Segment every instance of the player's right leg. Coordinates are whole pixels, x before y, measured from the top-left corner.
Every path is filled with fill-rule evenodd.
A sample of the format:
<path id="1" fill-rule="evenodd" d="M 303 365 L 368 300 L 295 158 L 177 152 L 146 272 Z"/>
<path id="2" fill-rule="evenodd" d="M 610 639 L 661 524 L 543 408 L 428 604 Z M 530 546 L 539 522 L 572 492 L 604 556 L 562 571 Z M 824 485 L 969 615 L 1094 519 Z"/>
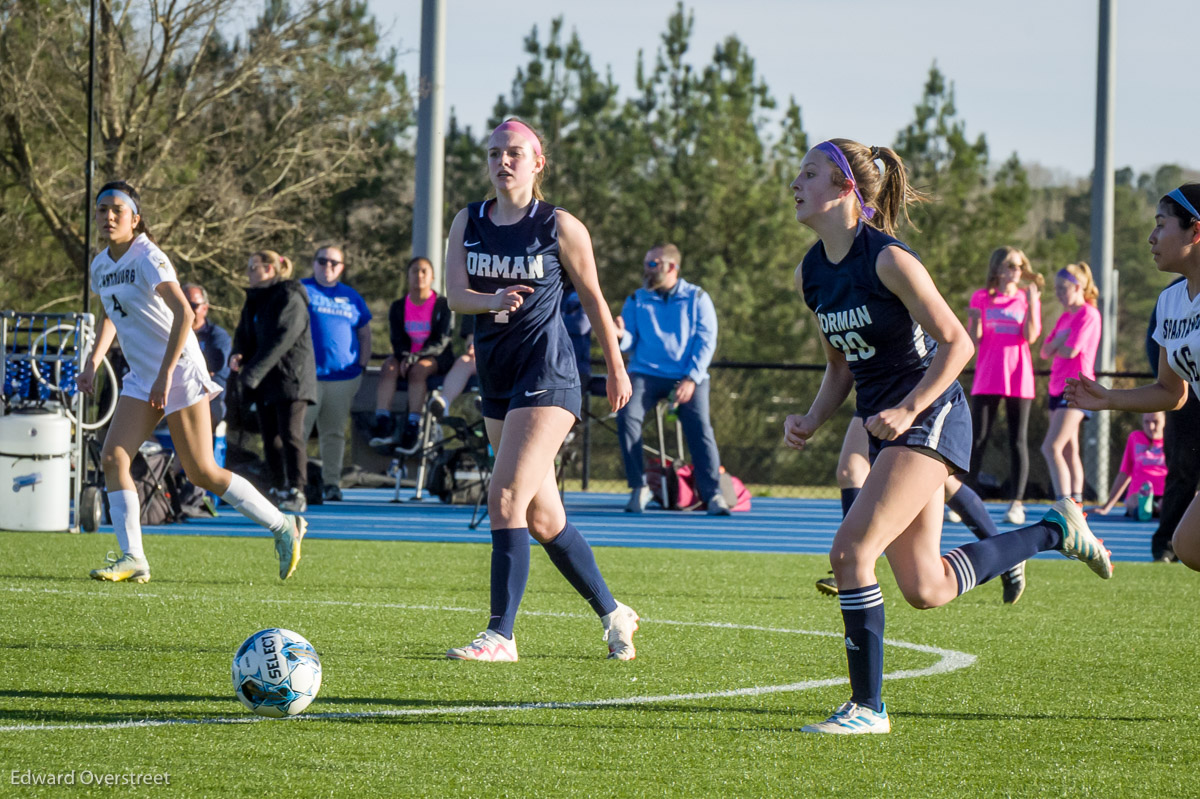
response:
<path id="1" fill-rule="evenodd" d="M 453 659 L 482 660 L 517 660 L 514 629 L 516 615 L 528 580 L 530 553 L 529 507 L 553 465 L 554 456 L 574 421 L 570 412 L 558 407 L 521 408 L 510 411 L 490 410 L 485 404 L 485 421 L 488 437 L 495 453 L 488 499 L 492 539 L 490 593 L 490 614 L 487 629 L 470 644 L 450 649 L 446 655 Z M 559 504 L 559 518 L 565 524 L 565 513 Z"/>
<path id="2" fill-rule="evenodd" d="M 859 416 L 852 416 L 846 430 L 839 456 L 836 472 L 836 480 L 840 492 L 842 516 L 846 516 L 858 495 L 870 471 L 870 465 L 868 456 L 869 442 L 863 421 Z M 838 596 L 838 587 L 835 579 L 830 576 L 816 580 L 816 587 L 819 592 L 831 596 Z"/>
<path id="3" fill-rule="evenodd" d="M 894 446 L 882 449 L 860 493 L 835 536 L 830 558 L 835 574 L 845 629 L 845 641 L 852 697 L 826 721 L 804 727 L 806 732 L 848 734 L 886 732 L 890 729 L 882 699 L 884 612 L 882 595 L 875 572 L 877 559 L 914 525 L 940 533 L 943 486 L 949 473 L 946 464 L 908 447 Z M 929 586 L 946 590 L 944 576 L 940 585 Z"/>
<path id="4" fill-rule="evenodd" d="M 163 414 L 145 401 L 122 395 L 119 399 L 102 448 L 101 461 L 113 524 L 121 556 L 109 558 L 104 566 L 91 571 L 90 575 L 93 579 L 117 582 L 128 580 L 143 583 L 151 578 L 143 547 L 140 520 L 140 505 L 136 485 L 130 470 L 131 464 L 141 445 L 152 433 Z"/>

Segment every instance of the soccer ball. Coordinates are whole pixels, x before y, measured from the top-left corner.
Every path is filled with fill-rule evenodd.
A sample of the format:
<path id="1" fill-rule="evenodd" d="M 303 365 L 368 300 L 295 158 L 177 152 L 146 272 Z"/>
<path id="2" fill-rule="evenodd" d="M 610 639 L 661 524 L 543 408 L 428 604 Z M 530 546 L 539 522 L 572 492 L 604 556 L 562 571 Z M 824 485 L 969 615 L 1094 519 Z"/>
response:
<path id="1" fill-rule="evenodd" d="M 321 685 L 322 670 L 319 658 L 311 643 L 302 636 L 290 630 L 271 628 L 254 633 L 241 644 L 234 656 L 232 664 L 232 679 L 235 695 L 253 713 L 263 716 L 277 718 L 299 714 L 314 700 Z"/>

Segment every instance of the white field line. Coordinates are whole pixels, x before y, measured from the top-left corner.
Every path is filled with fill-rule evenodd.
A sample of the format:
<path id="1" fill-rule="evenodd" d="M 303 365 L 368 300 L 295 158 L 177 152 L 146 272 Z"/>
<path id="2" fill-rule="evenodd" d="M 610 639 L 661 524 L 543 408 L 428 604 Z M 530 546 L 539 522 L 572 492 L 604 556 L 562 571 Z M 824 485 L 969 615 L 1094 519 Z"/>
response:
<path id="1" fill-rule="evenodd" d="M 753 696 L 809 690 L 849 683 L 847 677 L 809 680 L 780 685 L 756 686 L 716 691 L 559 702 L 525 703 L 502 705 L 453 705 L 442 707 L 335 713 L 312 713 L 284 719 L 288 721 L 311 721 L 456 715 L 544 710 L 572 710 Z M 193 725 L 220 725 L 280 721 L 254 716 L 199 719 L 171 719 L 69 724 L 24 724 L 0 726 L 0 733 L 70 730 L 101 730 Z M 929 667 L 884 673 L 884 680 L 908 679 L 946 674 L 974 665 L 977 656 L 962 652 L 892 639 L 883 639 L 886 645 L 938 656 L 939 660 Z M 483 613 L 479 608 L 328 600 L 282 599 L 260 599 L 262 603 L 331 606 L 419 611 Z M 3 591 L 14 593 L 48 594 L 125 599 L 151 599 L 219 602 L 235 600 L 227 596 L 218 597 L 167 595 L 144 592 L 122 594 L 64 590 L 2 587 Z M 770 633 L 843 638 L 842 633 L 717 622 L 642 619 L 647 624 L 766 632 Z M 552 612 L 522 611 L 525 616 L 592 619 L 590 615 Z"/>

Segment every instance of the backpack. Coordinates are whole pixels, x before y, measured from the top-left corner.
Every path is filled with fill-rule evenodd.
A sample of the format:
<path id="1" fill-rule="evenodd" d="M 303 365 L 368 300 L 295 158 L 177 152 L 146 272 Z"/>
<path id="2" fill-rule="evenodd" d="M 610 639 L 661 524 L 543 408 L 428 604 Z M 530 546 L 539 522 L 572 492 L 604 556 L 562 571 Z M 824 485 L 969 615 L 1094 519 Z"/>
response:
<path id="1" fill-rule="evenodd" d="M 138 452 L 131 462 L 130 471 L 136 486 L 140 508 L 140 522 L 145 526 L 172 524 L 181 520 L 184 515 L 181 508 L 177 476 L 171 469 L 172 453 L 151 450 Z"/>
<path id="2" fill-rule="evenodd" d="M 476 455 L 465 447 L 450 449 L 443 449 L 432 461 L 426 483 L 426 491 L 448 504 L 475 505 L 485 498 L 490 477 L 480 463 Z"/>
<path id="3" fill-rule="evenodd" d="M 696 489 L 694 467 L 690 464 L 676 465 L 672 463 L 666 467 L 666 475 L 669 510 L 700 510 L 706 508 L 706 502 L 699 497 Z M 731 510 L 737 512 L 744 512 L 751 510 L 751 494 L 740 479 L 727 473 L 722 466 L 720 472 L 720 490 Z M 661 492 L 664 472 L 660 461 L 652 458 L 646 471 L 646 480 L 655 500 L 661 502 Z"/>

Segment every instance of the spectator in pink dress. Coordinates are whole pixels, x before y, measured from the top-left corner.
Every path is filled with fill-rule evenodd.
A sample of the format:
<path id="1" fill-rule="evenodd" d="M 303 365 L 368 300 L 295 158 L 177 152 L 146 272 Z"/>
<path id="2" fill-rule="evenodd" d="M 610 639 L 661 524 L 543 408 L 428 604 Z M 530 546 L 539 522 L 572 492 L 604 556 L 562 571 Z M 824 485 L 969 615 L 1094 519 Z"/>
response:
<path id="1" fill-rule="evenodd" d="M 1040 300 L 1043 277 L 1033 271 L 1029 260 L 1020 249 L 1002 246 L 991 253 L 986 287 L 977 291 L 971 298 L 967 329 L 977 349 L 976 368 L 971 393 L 973 428 L 971 475 L 977 482 L 985 448 L 1002 400 L 1004 405 L 1008 431 L 1011 503 L 1004 518 L 1005 522 L 1020 525 L 1025 523 L 1023 500 L 1029 469 L 1028 422 L 1035 391 L 1031 345 L 1040 335 L 1042 326 Z"/>
<path id="2" fill-rule="evenodd" d="M 1103 516 L 1109 513 L 1128 489 L 1125 500 L 1126 516 L 1137 516 L 1144 520 L 1157 513 L 1164 492 L 1167 469 L 1163 446 L 1163 434 L 1166 423 L 1165 412 L 1152 412 L 1142 414 L 1142 428 L 1131 432 L 1127 441 L 1119 471 L 1110 490 L 1108 503 L 1095 510 Z M 1147 506 L 1139 514 L 1139 507 L 1144 500 Z"/>
<path id="3" fill-rule="evenodd" d="M 1052 359 L 1049 389 L 1050 424 L 1041 449 L 1048 466 L 1056 499 L 1068 496 L 1081 503 L 1084 484 L 1084 472 L 1080 455 L 1079 428 L 1084 418 L 1090 416 L 1090 412 L 1068 406 L 1063 397 L 1067 377 L 1076 378 L 1080 375 L 1095 380 L 1094 364 L 1101 334 L 1101 316 L 1096 307 L 1098 291 L 1089 266 L 1083 262 L 1066 266 L 1056 274 L 1054 293 L 1064 308 L 1052 331 L 1044 340 L 1041 350 L 1042 359 Z"/>

